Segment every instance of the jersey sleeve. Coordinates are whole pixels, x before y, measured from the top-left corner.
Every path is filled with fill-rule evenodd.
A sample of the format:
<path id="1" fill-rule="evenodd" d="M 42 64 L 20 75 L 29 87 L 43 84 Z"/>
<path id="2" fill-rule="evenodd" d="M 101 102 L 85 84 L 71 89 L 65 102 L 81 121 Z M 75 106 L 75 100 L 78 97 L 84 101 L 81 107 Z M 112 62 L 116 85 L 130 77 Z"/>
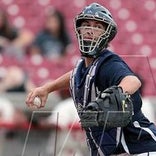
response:
<path id="1" fill-rule="evenodd" d="M 100 81 L 102 85 L 105 85 L 102 87 L 106 88 L 113 85 L 118 85 L 123 78 L 129 75 L 134 75 L 133 71 L 132 71 L 124 61 L 118 61 L 114 60 L 116 61 L 111 61 L 111 62 L 107 64 L 103 64 L 99 73 L 99 81 Z"/>

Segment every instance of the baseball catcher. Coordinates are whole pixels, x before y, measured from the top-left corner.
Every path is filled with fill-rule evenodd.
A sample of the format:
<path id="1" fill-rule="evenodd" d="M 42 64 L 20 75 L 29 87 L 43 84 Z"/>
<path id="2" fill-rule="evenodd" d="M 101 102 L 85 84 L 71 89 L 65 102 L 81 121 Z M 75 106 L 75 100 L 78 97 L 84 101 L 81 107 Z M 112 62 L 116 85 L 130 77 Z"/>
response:
<path id="1" fill-rule="evenodd" d="M 34 97 L 37 96 L 41 98 L 41 107 L 44 107 L 46 101 L 49 93 L 57 90 L 70 88 L 70 92 L 76 108 L 79 115 L 81 124 L 85 131 L 87 139 L 87 144 L 89 148 L 90 156 L 108 156 L 121 154 L 124 155 L 147 155 L 151 156 L 156 155 L 156 126 L 147 119 L 141 111 L 142 104 L 142 100 L 140 93 L 141 82 L 125 61 L 115 52 L 108 49 L 109 43 L 113 40 L 117 33 L 118 28 L 117 25 L 108 9 L 101 5 L 96 3 L 92 3 L 84 8 L 75 18 L 74 24 L 80 52 L 81 56 L 73 70 L 63 75 L 57 79 L 42 86 L 29 93 L 26 101 L 28 106 L 32 106 Z"/>
<path id="2" fill-rule="evenodd" d="M 102 126 L 106 129 L 114 128 L 115 127 L 125 127 L 131 121 L 133 112 L 133 105 L 132 101 L 130 97 L 131 96 L 126 93 L 123 93 L 122 88 L 117 86 L 113 86 L 109 88 L 108 88 L 101 93 L 99 98 L 95 101 L 90 102 L 84 109 L 84 110 L 79 112 L 80 117 L 80 121 L 83 128 L 98 126 Z"/>

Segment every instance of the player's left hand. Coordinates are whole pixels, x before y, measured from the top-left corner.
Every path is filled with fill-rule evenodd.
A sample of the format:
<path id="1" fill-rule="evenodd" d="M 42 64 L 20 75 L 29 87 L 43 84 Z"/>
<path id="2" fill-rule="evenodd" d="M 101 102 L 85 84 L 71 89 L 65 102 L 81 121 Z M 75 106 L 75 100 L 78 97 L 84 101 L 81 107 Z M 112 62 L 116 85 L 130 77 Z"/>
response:
<path id="1" fill-rule="evenodd" d="M 87 127 L 102 126 L 106 129 L 108 129 L 118 127 L 123 127 L 127 126 L 130 121 L 131 121 L 133 113 L 133 104 L 131 98 L 127 93 L 123 93 L 122 88 L 117 86 L 113 86 L 109 88 L 108 88 L 102 92 L 99 98 L 95 101 L 90 102 L 83 111 L 79 112 L 80 120 L 82 127 L 87 128 Z"/>

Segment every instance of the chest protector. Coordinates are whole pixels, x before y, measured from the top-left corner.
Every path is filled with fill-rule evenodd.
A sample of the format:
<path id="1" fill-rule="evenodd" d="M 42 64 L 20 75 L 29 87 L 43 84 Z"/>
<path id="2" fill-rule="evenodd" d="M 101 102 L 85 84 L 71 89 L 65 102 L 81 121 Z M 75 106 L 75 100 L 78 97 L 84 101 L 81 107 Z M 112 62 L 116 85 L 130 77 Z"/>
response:
<path id="1" fill-rule="evenodd" d="M 71 95 L 73 99 L 78 112 L 83 110 L 87 104 L 91 101 L 97 100 L 96 99 L 100 93 L 98 87 L 95 82 L 97 75 L 98 77 L 97 73 L 101 65 L 102 64 L 113 58 L 112 55 L 113 57 L 112 53 L 107 53 L 106 52 L 105 57 L 99 57 L 89 66 L 84 75 L 80 74 L 82 73 L 83 66 L 84 64 L 84 60 L 83 58 L 78 61 L 71 75 L 70 80 L 70 87 Z M 78 80 L 81 84 L 79 86 L 78 84 Z"/>

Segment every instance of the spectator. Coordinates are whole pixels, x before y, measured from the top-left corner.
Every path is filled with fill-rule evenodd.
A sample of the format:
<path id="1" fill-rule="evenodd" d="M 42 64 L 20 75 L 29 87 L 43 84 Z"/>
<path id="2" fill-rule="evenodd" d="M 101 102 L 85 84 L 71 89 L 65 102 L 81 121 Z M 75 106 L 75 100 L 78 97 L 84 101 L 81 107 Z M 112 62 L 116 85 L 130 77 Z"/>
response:
<path id="1" fill-rule="evenodd" d="M 17 58 L 23 56 L 26 51 L 26 47 L 32 42 L 33 38 L 33 34 L 29 31 L 25 29 L 21 30 L 18 29 L 13 26 L 9 20 L 8 14 L 4 10 L 0 8 L 0 52 L 9 55 L 17 57 Z"/>
<path id="2" fill-rule="evenodd" d="M 45 12 L 45 23 L 43 28 L 37 35 L 33 43 L 32 42 L 32 46 L 30 49 L 30 54 L 40 54 L 46 57 L 51 58 L 59 58 L 60 56 L 64 56 L 64 54 L 68 51 L 67 49 L 71 42 L 70 38 L 66 30 L 64 18 L 61 12 L 52 7 Z"/>
<path id="3" fill-rule="evenodd" d="M 18 125 L 24 123 L 28 122 L 27 121 L 27 118 L 25 114 L 19 109 L 14 107 L 13 103 L 8 99 L 4 97 L 0 96 L 0 124 L 4 123 L 4 124 L 8 125 L 6 124 L 13 124 Z"/>
<path id="4" fill-rule="evenodd" d="M 7 67 L 4 69 L 1 68 L 0 71 L 0 93 L 7 92 L 16 92 L 14 91 L 21 92 L 30 91 L 33 87 L 34 89 L 34 84 L 29 79 L 26 74 L 23 70 L 23 69 L 18 66 L 14 65 L 15 66 L 11 66 Z"/>

